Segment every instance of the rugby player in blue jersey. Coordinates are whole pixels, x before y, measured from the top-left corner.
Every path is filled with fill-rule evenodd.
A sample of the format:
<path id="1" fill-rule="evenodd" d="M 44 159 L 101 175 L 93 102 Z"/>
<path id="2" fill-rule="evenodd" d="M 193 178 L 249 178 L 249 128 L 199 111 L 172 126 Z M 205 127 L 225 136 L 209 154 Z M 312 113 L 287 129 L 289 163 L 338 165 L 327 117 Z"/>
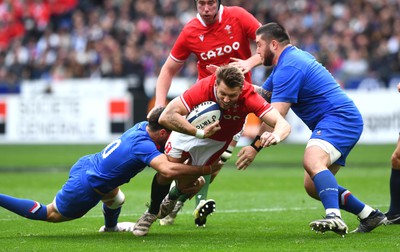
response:
<path id="1" fill-rule="evenodd" d="M 307 125 L 312 132 L 304 153 L 303 164 L 305 170 L 304 185 L 307 192 L 311 197 L 321 201 L 325 209 L 326 217 L 310 223 L 310 227 L 317 232 L 333 231 L 343 236 L 348 232 L 348 227 L 342 219 L 340 209 L 350 212 L 358 216 L 361 224 L 352 232 L 369 232 L 380 225 L 386 223 L 386 217 L 382 212 L 367 205 L 359 200 L 348 190 L 338 184 L 334 175 L 339 171 L 340 167 L 345 165 L 346 158 L 359 139 L 363 129 L 363 121 L 359 111 L 353 102 L 340 87 L 331 74 L 310 54 L 291 45 L 290 38 L 284 27 L 276 23 L 268 23 L 259 28 L 256 32 L 257 53 L 262 57 L 263 65 L 274 67 L 270 75 L 262 86 L 263 92 L 270 92 L 272 105 L 285 117 L 290 109 Z M 252 160 L 259 149 L 248 146 L 243 148 L 239 153 L 237 164 L 239 168 L 247 168 L 248 160 Z"/>
<path id="2" fill-rule="evenodd" d="M 69 178 L 56 195 L 52 203 L 45 205 L 33 200 L 16 198 L 0 193 L 0 206 L 28 219 L 52 222 L 62 222 L 80 218 L 101 201 L 106 225 L 100 228 L 99 232 L 133 231 L 134 222 L 124 222 L 118 223 L 118 217 L 125 199 L 124 193 L 118 188 L 123 184 L 127 183 L 147 166 L 154 168 L 158 173 L 154 176 L 152 185 L 155 189 L 153 197 L 161 196 L 160 202 L 169 190 L 171 184 L 163 185 L 158 184 L 160 173 L 163 177 L 174 178 L 197 175 L 207 175 L 219 170 L 223 164 L 216 163 L 206 166 L 191 166 L 179 163 L 169 162 L 166 155 L 160 152 L 160 146 L 164 146 L 171 132 L 157 122 L 164 108 L 157 108 L 152 114 L 148 121 L 138 123 L 128 130 L 117 139 L 108 145 L 100 152 L 82 157 L 74 164 L 70 171 Z M 204 182 L 201 178 L 186 192 L 193 195 L 199 191 Z M 219 130 L 218 122 L 206 128 L 209 132 Z"/>

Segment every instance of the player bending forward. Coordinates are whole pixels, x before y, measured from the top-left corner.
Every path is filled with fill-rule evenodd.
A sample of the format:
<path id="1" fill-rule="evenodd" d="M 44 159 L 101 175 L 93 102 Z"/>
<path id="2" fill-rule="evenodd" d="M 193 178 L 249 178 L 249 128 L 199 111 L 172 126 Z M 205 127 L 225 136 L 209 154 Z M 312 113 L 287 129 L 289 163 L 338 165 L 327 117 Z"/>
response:
<path id="1" fill-rule="evenodd" d="M 254 91 L 254 87 L 245 80 L 241 70 L 233 66 L 226 65 L 219 68 L 216 73 L 199 81 L 181 95 L 170 102 L 160 117 L 160 124 L 173 130 L 164 150 L 170 161 L 179 162 L 184 162 L 188 157 L 185 153 L 189 154 L 193 165 L 207 165 L 215 162 L 227 148 L 234 135 L 242 129 L 246 116 L 250 113 L 254 113 L 265 123 L 273 128 L 272 132 L 266 132 L 260 136 L 260 145 L 264 147 L 277 144 L 288 136 L 290 132 L 290 125 L 264 98 Z M 214 122 L 220 124 L 220 131 L 210 130 L 207 126 L 204 130 L 198 129 L 189 123 L 183 116 L 187 115 L 194 107 L 206 101 L 213 101 L 218 103 L 223 112 L 220 121 Z M 173 187 L 162 202 L 160 212 L 165 216 L 172 211 L 178 198 L 183 195 L 182 190 L 191 185 L 197 180 L 198 176 L 177 179 L 177 186 Z M 142 236 L 147 234 L 151 225 L 157 218 L 157 211 L 151 211 L 153 206 L 161 203 L 152 198 L 149 210 L 137 221 L 133 233 L 137 236 Z M 199 215 L 197 225 L 205 225 L 205 220 Z M 173 181 L 169 178 L 164 178 L 167 183 Z M 250 161 L 245 160 L 246 165 L 250 165 Z"/>

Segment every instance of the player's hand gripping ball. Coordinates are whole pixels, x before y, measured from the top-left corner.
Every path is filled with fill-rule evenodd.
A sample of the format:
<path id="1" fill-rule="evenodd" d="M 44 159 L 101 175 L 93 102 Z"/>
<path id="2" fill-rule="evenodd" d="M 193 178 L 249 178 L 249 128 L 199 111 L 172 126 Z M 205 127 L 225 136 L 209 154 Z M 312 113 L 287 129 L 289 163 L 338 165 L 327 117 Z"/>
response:
<path id="1" fill-rule="evenodd" d="M 198 129 L 202 129 L 216 121 L 216 120 L 220 120 L 222 113 L 219 106 L 216 102 L 211 101 L 207 101 L 198 105 L 188 114 L 186 118 L 189 122 L 190 123 Z"/>

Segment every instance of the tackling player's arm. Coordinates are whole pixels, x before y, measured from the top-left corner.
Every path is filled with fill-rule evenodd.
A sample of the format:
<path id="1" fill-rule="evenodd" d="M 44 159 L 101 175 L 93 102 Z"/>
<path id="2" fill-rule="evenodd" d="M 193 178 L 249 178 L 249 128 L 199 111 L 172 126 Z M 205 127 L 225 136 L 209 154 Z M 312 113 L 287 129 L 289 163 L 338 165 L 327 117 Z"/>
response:
<path id="1" fill-rule="evenodd" d="M 267 147 L 273 144 L 277 144 L 287 138 L 288 135 L 290 134 L 291 128 L 290 124 L 287 122 L 277 109 L 273 109 L 267 113 L 261 118 L 263 122 L 273 129 L 272 131 L 266 131 L 262 132 L 260 139 L 261 146 L 263 147 Z"/>
<path id="2" fill-rule="evenodd" d="M 153 168 L 158 172 L 164 177 L 168 179 L 177 179 L 189 176 L 194 176 L 209 175 L 221 169 L 223 165 L 221 162 L 215 162 L 211 165 L 201 166 L 196 166 L 188 165 L 180 163 L 170 162 L 165 154 L 161 154 L 151 160 L 150 165 Z"/>
<path id="3" fill-rule="evenodd" d="M 175 131 L 185 134 L 195 136 L 199 138 L 207 138 L 211 136 L 220 129 L 219 120 L 217 120 L 213 123 L 209 125 L 202 130 L 198 129 L 192 125 L 186 120 L 184 116 L 188 115 L 188 112 L 180 97 L 176 97 L 168 104 L 163 112 L 160 116 L 159 121 L 160 124 L 169 129 Z"/>
<path id="4" fill-rule="evenodd" d="M 253 84 L 254 89 L 256 93 L 257 93 L 264 98 L 267 102 L 271 103 L 272 92 L 270 91 L 268 91 L 259 86 Z"/>

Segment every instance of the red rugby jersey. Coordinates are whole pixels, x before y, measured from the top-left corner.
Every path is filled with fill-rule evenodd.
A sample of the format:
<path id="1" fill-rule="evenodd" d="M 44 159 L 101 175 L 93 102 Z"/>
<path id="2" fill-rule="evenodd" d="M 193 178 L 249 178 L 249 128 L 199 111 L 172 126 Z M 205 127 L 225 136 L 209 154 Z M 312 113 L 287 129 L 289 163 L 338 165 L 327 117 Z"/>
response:
<path id="1" fill-rule="evenodd" d="M 201 79 L 212 74 L 206 69 L 206 65 L 211 64 L 221 66 L 229 63 L 231 57 L 243 59 L 247 59 L 252 56 L 250 45 L 250 41 L 255 39 L 255 32 L 262 25 L 254 16 L 241 7 L 233 6 L 221 6 L 219 13 L 219 20 L 213 24 L 208 26 L 204 23 L 199 15 L 186 24 L 178 37 L 171 51 L 170 56 L 173 60 L 181 63 L 185 61 L 191 53 L 195 54 L 198 60 L 197 69 L 198 67 L 198 79 Z M 251 82 L 251 73 L 245 75 L 247 82 Z"/>
<path id="2" fill-rule="evenodd" d="M 254 91 L 254 87 L 245 80 L 242 92 L 235 106 L 227 110 L 223 110 L 220 122 L 221 129 L 209 138 L 220 141 L 231 141 L 233 136 L 241 130 L 245 121 L 247 114 L 252 113 L 261 118 L 272 109 L 272 106 L 268 103 L 259 94 Z M 181 95 L 180 98 L 189 112 L 196 106 L 206 101 L 212 101 L 216 102 L 215 87 L 216 76 L 213 74 L 199 81 Z"/>

